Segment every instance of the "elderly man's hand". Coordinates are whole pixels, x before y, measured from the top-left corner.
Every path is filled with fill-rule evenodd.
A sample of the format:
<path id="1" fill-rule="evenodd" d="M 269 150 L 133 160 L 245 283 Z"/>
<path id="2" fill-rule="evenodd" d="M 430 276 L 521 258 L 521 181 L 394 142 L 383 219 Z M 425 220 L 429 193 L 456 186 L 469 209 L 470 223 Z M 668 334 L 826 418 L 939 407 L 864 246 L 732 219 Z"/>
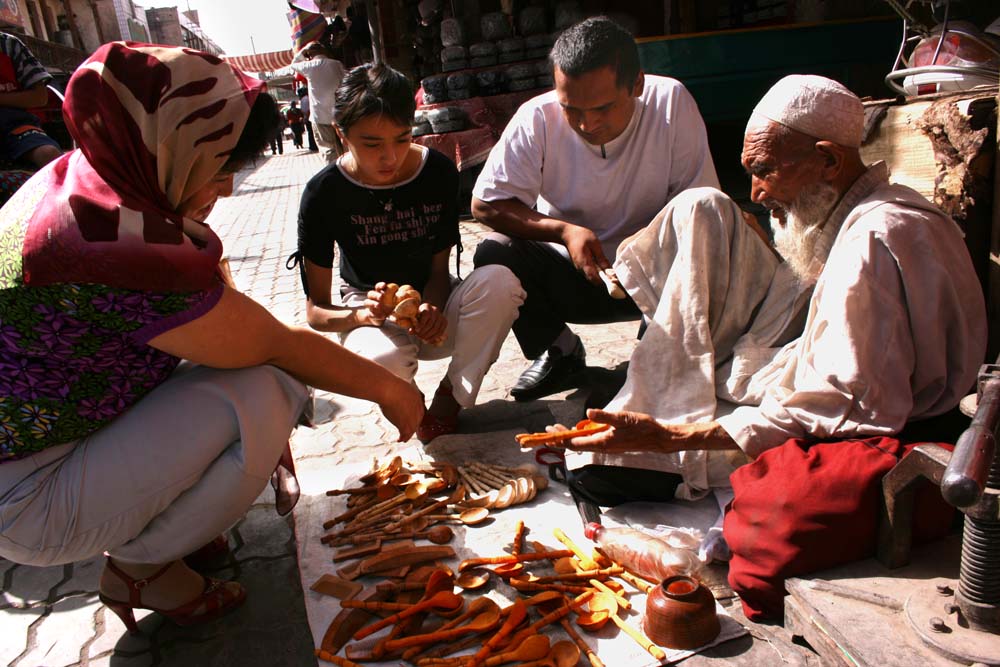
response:
<path id="1" fill-rule="evenodd" d="M 611 266 L 603 251 L 602 245 L 592 230 L 567 223 L 561 234 L 562 241 L 566 248 L 575 267 L 582 272 L 590 282 L 596 285 L 602 285 L 599 274 L 601 270 Z"/>
<path id="2" fill-rule="evenodd" d="M 648 414 L 627 411 L 612 412 L 596 409 L 589 409 L 586 416 L 593 422 L 612 425 L 611 429 L 586 436 L 573 438 L 560 445 L 574 451 L 598 451 L 610 453 L 644 452 L 665 453 L 702 449 L 711 450 L 738 449 L 737 445 L 719 424 L 713 421 L 688 424 L 662 424 Z M 564 430 L 564 426 L 556 425 L 549 430 Z"/>
<path id="3" fill-rule="evenodd" d="M 603 410 L 590 409 L 587 413 L 587 417 L 596 423 L 609 424 L 612 428 L 592 435 L 575 437 L 559 445 L 575 451 L 599 451 L 611 453 L 620 453 L 640 451 L 663 451 L 658 447 L 665 433 L 664 427 L 648 414 L 634 412 L 607 412 Z M 560 423 L 546 429 L 552 431 L 567 430 Z"/>

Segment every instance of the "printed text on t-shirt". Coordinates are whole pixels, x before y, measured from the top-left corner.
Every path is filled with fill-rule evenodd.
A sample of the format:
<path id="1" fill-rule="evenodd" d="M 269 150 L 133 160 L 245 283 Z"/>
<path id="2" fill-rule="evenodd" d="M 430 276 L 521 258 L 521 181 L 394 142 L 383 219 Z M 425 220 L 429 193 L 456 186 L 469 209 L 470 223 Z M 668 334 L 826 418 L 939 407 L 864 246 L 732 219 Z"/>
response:
<path id="1" fill-rule="evenodd" d="M 395 242 L 404 242 L 411 239 L 424 238 L 431 226 L 437 223 L 444 208 L 443 204 L 419 204 L 408 208 L 392 210 L 380 215 L 351 215 L 350 220 L 354 230 L 356 241 L 359 246 L 385 245 Z"/>

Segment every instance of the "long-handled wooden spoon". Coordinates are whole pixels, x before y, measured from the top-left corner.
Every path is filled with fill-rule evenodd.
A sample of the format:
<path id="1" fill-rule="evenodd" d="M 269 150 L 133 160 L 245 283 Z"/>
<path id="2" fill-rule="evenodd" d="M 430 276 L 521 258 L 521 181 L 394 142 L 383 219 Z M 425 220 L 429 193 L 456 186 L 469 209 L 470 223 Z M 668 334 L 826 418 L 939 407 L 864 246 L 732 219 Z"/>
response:
<path id="1" fill-rule="evenodd" d="M 474 600 L 464 612 L 457 617 L 453 618 L 436 630 L 439 632 L 449 630 L 461 625 L 470 619 L 488 611 L 495 612 L 499 619 L 500 609 L 498 604 L 490 598 L 481 597 Z M 413 662 L 415 657 L 427 651 L 431 644 L 429 643 L 423 645 L 412 647 L 403 652 L 402 657 L 405 661 Z"/>
<path id="2" fill-rule="evenodd" d="M 452 611 L 464 605 L 464 598 L 449 591 L 440 591 L 430 598 L 415 604 L 404 610 L 361 629 L 354 634 L 354 639 L 359 640 L 371 635 L 383 628 L 396 623 L 417 613 L 428 610 L 439 609 L 446 611 Z M 345 601 L 342 606 L 346 605 L 349 601 Z"/>
<path id="3" fill-rule="evenodd" d="M 386 642 L 384 647 L 387 652 L 393 652 L 400 649 L 432 643 L 451 640 L 464 634 L 485 632 L 495 627 L 499 623 L 500 617 L 499 609 L 485 611 L 471 619 L 467 624 L 449 629 L 418 635 L 413 635 Z"/>

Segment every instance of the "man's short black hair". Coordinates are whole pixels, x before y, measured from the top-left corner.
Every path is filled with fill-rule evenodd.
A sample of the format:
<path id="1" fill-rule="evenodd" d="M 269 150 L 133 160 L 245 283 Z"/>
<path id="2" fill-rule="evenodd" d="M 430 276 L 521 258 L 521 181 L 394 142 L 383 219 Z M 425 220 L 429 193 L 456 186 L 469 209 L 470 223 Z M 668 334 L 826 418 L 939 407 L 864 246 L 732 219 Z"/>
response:
<path id="1" fill-rule="evenodd" d="M 587 19 L 570 27 L 561 34 L 553 46 L 549 56 L 550 64 L 560 70 L 569 77 L 577 77 L 604 67 L 610 66 L 615 70 L 617 87 L 631 88 L 639 74 L 640 68 L 638 50 L 633 37 L 623 26 L 605 16 L 595 16 Z"/>

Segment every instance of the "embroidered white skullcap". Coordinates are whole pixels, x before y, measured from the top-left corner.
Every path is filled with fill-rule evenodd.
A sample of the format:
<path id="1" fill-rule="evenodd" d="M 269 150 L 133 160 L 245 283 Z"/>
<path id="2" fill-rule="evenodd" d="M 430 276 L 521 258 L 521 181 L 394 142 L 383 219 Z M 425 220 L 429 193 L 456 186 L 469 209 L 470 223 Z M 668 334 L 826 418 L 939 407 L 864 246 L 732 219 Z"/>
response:
<path id="1" fill-rule="evenodd" d="M 765 125 L 770 120 L 813 137 L 848 147 L 860 147 L 864 128 L 864 110 L 860 99 L 840 83 L 824 77 L 813 75 L 789 75 L 780 80 L 767 92 L 754 109 L 747 126 L 747 132 Z"/>

